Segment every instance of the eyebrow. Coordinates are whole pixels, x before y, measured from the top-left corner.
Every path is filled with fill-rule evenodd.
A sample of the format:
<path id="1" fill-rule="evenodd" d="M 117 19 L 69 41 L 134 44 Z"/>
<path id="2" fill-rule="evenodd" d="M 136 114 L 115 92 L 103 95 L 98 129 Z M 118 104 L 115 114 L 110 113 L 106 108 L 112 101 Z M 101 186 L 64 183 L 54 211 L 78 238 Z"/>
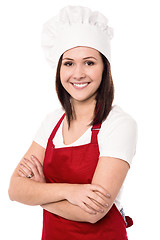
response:
<path id="1" fill-rule="evenodd" d="M 96 57 L 91 56 L 83 58 L 84 60 L 92 58 L 96 60 L 98 59 L 94 58 Z M 65 60 L 70 60 L 74 61 L 74 59 L 70 58 L 63 58 L 62 61 Z"/>

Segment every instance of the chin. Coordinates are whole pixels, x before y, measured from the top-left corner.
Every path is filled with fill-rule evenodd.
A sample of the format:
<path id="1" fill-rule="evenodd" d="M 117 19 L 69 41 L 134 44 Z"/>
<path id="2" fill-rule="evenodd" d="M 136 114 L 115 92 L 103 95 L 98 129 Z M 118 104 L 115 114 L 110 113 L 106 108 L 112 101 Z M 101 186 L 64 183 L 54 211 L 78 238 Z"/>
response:
<path id="1" fill-rule="evenodd" d="M 84 103 L 91 102 L 95 100 L 95 95 L 94 97 L 92 96 L 93 97 L 89 97 L 83 98 L 85 97 L 81 98 L 83 97 L 79 98 L 81 97 L 77 98 L 78 97 L 74 98 L 72 96 L 73 101 L 77 102 L 76 103 L 80 102 L 78 103 Z"/>

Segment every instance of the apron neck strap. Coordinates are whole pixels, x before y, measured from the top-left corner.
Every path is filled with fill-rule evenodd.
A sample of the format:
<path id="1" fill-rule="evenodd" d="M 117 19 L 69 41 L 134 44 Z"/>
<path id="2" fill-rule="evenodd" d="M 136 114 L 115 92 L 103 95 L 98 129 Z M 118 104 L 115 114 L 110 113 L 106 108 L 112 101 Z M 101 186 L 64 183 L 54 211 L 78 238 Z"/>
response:
<path id="1" fill-rule="evenodd" d="M 49 138 L 50 142 L 51 141 L 54 139 L 55 135 L 63 120 L 65 116 L 65 113 L 64 113 L 56 125 L 51 134 Z"/>
<path id="2" fill-rule="evenodd" d="M 98 141 L 97 136 L 99 132 L 101 127 L 101 123 L 93 125 L 92 129 L 91 127 L 92 134 L 91 139 L 91 143 L 98 143 Z"/>
<path id="3" fill-rule="evenodd" d="M 93 126 L 91 129 L 92 133 L 91 138 L 91 143 L 98 143 L 97 136 L 101 127 L 101 123 L 94 125 Z M 49 138 L 50 142 L 51 141 L 54 139 L 55 135 L 63 120 L 65 116 L 65 113 L 64 113 L 56 125 Z"/>

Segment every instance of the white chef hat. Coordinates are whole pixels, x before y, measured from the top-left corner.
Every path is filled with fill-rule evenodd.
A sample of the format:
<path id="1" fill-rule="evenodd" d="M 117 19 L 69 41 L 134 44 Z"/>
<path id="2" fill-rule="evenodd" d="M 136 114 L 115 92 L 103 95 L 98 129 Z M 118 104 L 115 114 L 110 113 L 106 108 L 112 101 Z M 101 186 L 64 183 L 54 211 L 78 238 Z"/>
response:
<path id="1" fill-rule="evenodd" d="M 89 8 L 80 6 L 67 6 L 60 10 L 59 15 L 52 18 L 43 25 L 42 36 L 42 47 L 44 50 L 45 56 L 52 68 L 56 67 L 59 59 L 62 54 L 66 51 L 72 48 L 80 46 L 90 47 L 95 49 L 102 53 L 108 60 L 110 63 L 111 59 L 110 41 L 113 35 L 113 30 L 108 25 L 108 21 L 106 17 L 97 11 L 92 12 Z"/>

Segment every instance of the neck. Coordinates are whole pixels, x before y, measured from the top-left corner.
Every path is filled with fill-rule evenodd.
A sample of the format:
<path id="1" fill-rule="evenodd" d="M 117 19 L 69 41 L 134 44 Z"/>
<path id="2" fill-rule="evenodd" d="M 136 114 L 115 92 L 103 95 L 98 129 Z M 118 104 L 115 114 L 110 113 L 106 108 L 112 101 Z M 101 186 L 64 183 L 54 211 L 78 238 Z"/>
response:
<path id="1" fill-rule="evenodd" d="M 72 105 L 74 110 L 75 120 L 78 121 L 87 121 L 91 122 L 93 120 L 95 107 L 96 103 L 95 99 L 91 99 L 90 101 L 84 102 L 78 102 L 74 100 L 72 101 Z"/>

